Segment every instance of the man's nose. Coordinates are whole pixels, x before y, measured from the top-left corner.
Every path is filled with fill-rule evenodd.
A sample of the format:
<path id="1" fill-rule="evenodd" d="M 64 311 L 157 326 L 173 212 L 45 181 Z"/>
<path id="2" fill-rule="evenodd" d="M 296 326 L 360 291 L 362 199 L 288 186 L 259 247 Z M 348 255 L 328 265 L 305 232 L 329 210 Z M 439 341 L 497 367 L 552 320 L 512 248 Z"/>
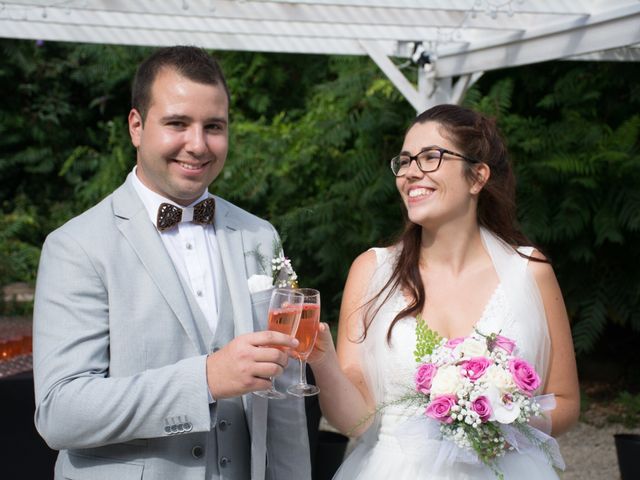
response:
<path id="1" fill-rule="evenodd" d="M 207 148 L 206 139 L 204 130 L 200 127 L 193 125 L 188 132 L 188 136 L 186 144 L 186 148 L 189 153 L 195 156 L 199 156 L 207 152 Z"/>

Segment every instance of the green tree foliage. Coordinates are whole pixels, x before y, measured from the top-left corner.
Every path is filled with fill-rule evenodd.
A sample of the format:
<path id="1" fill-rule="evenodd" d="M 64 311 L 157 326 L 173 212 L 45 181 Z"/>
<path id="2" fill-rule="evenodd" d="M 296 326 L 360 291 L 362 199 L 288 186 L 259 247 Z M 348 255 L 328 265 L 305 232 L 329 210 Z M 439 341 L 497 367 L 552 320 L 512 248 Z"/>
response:
<path id="1" fill-rule="evenodd" d="M 386 244 L 397 235 L 404 219 L 387 160 L 400 149 L 405 128 L 415 113 L 369 58 L 222 52 L 217 53 L 231 89 L 231 146 L 228 161 L 212 191 L 273 222 L 283 235 L 284 246 L 304 284 L 322 290 L 324 319 L 335 322 L 346 273 L 354 257 L 371 246 Z M 634 333 L 640 330 L 640 280 L 633 262 L 638 256 L 640 162 L 638 148 L 640 93 L 637 65 L 558 62 L 489 73 L 467 95 L 465 103 L 497 117 L 510 147 L 518 179 L 519 217 L 525 232 L 542 247 L 555 266 L 571 317 L 576 346 L 581 353 L 594 349 L 610 324 Z M 18 280 L 33 281 L 39 249 L 46 233 L 105 196 L 121 183 L 136 161 L 126 128 L 130 83 L 137 64 L 150 50 L 142 48 L 33 42 L 1 40 L 0 76 L 4 94 L 0 117 L 0 284 Z"/>
<path id="2" fill-rule="evenodd" d="M 336 57 L 330 60 L 325 81 L 312 88 L 306 100 L 306 108 L 279 114 L 270 119 L 234 121 L 232 130 L 231 153 L 223 174 L 224 181 L 214 183 L 213 191 L 274 222 L 282 233 L 285 247 L 304 283 L 320 288 L 326 300 L 326 319 L 336 319 L 339 296 L 351 261 L 366 248 L 394 235 L 401 224 L 401 213 L 393 181 L 388 168 L 388 158 L 400 147 L 402 131 L 413 113 L 373 64 L 365 59 Z"/>
<path id="3" fill-rule="evenodd" d="M 126 48 L 47 43 L 43 47 L 34 42 L 1 40 L 0 81 L 3 93 L 3 101 L 0 110 L 0 221 L 0 285 L 18 280 L 34 281 L 40 247 L 44 235 L 74 214 L 79 213 L 89 201 L 82 202 L 75 194 L 95 173 L 90 156 L 83 157 L 78 163 L 79 168 L 62 168 L 65 161 L 80 149 L 104 149 L 108 142 L 108 133 L 102 125 L 114 112 L 114 98 L 119 102 L 128 90 L 136 50 Z"/>
<path id="4" fill-rule="evenodd" d="M 640 114 L 640 86 L 631 81 L 640 71 L 638 65 L 567 63 L 532 66 L 524 69 L 501 72 L 488 80 L 493 93 L 482 98 L 477 91 L 469 96 L 473 105 L 496 115 L 508 141 L 518 179 L 519 215 L 523 229 L 550 257 L 558 275 L 572 321 L 575 346 L 579 354 L 591 351 L 601 337 L 608 322 L 640 332 L 640 275 L 632 262 L 637 256 L 640 220 Z"/>

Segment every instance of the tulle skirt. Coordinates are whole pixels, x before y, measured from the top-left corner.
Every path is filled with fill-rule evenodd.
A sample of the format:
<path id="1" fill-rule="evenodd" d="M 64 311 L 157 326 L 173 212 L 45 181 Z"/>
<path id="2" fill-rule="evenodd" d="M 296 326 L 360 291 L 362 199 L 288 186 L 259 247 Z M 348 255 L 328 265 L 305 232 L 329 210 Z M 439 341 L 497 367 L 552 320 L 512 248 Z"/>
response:
<path id="1" fill-rule="evenodd" d="M 377 438 L 373 440 L 368 437 L 370 431 L 360 440 L 335 475 L 333 480 L 495 480 L 498 476 L 488 467 L 480 463 L 450 462 L 437 462 L 437 455 L 441 440 L 429 440 L 421 442 L 419 450 L 398 439 L 397 428 L 398 419 L 384 414 Z M 559 476 L 553 466 L 539 457 L 513 451 L 507 453 L 497 461 L 497 468 L 504 476 L 504 480 L 558 480 Z"/>

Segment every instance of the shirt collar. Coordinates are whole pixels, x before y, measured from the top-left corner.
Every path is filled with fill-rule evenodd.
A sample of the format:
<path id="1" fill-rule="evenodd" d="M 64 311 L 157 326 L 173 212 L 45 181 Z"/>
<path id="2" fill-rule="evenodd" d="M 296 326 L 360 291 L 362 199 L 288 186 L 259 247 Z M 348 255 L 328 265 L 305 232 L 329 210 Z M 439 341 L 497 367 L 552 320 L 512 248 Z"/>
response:
<path id="1" fill-rule="evenodd" d="M 205 190 L 202 195 L 188 206 L 184 207 L 171 200 L 164 197 L 153 191 L 143 184 L 137 175 L 137 166 L 134 167 L 131 173 L 133 186 L 136 192 L 142 201 L 145 208 L 152 223 L 155 225 L 156 223 L 159 206 L 163 203 L 169 203 L 187 211 L 193 208 L 194 205 L 210 196 L 209 192 Z M 185 215 L 185 217 L 191 218 L 192 215 Z"/>

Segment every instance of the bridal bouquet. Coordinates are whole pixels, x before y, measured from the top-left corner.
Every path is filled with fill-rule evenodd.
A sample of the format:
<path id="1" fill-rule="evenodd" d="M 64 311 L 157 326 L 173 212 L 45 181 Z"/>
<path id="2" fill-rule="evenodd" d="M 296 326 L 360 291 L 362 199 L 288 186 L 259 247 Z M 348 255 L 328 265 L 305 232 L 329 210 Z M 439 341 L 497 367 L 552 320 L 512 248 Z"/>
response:
<path id="1" fill-rule="evenodd" d="M 473 460 L 481 462 L 491 468 L 498 478 L 503 478 L 495 462 L 509 450 L 540 449 L 555 464 L 561 464 L 558 452 L 553 451 L 554 439 L 528 425 L 531 417 L 541 415 L 543 408 L 533 393 L 540 385 L 540 377 L 531 365 L 517 355 L 518 349 L 514 341 L 498 334 L 485 335 L 476 330 L 471 336 L 448 340 L 439 338 L 418 318 L 417 340 L 415 355 L 418 365 L 415 375 L 415 387 L 417 394 L 412 398 L 425 407 L 424 416 L 437 422 L 442 439 L 450 441 L 464 452 L 460 457 L 470 453 Z"/>

